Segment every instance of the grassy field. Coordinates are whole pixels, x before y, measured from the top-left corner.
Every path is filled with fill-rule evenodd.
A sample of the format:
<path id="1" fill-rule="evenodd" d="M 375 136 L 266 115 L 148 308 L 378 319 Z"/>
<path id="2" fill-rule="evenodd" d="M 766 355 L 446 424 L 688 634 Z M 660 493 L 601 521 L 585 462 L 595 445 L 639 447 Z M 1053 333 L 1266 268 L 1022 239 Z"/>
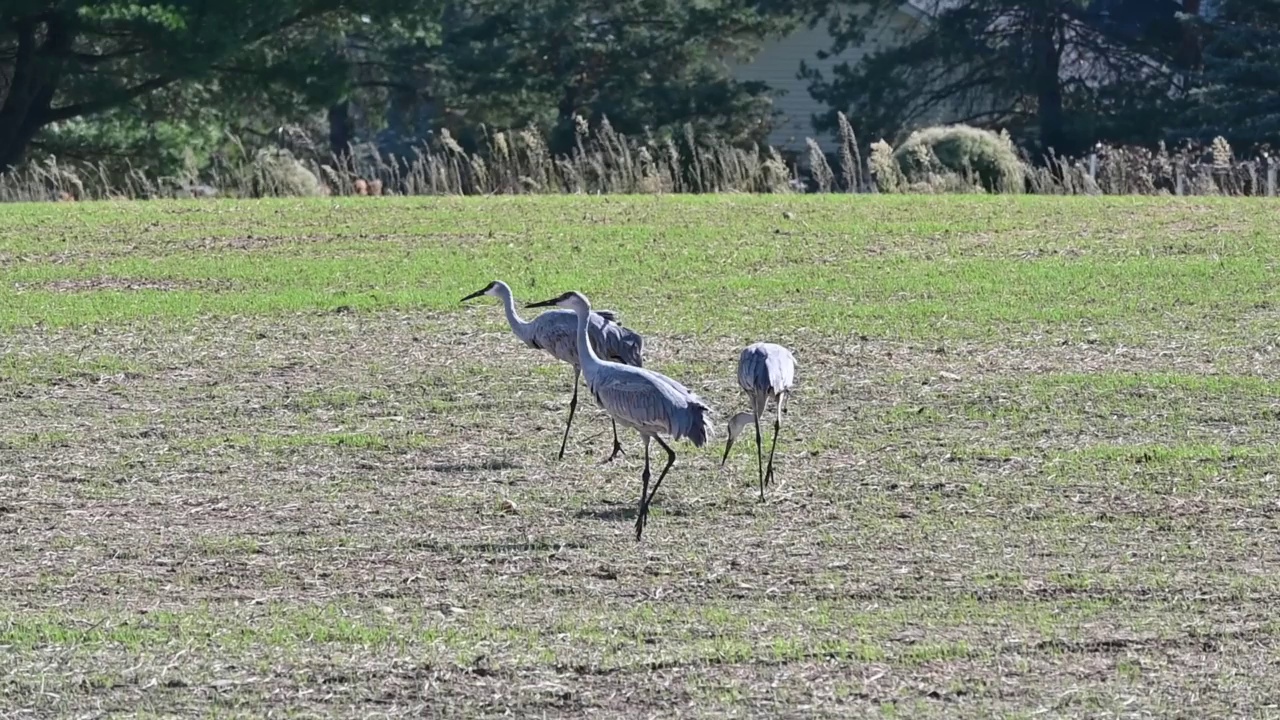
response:
<path id="1" fill-rule="evenodd" d="M 949 717 L 1280 716 L 1280 448 L 1280 204 L 1258 200 L 1010 197 L 710 197 L 683 196 L 45 204 L 0 209 L 0 716 L 421 716 L 624 716 Z M 584 394 L 565 460 L 555 460 L 570 393 L 570 369 L 517 343 L 491 298 L 458 304 L 458 298 L 502 278 L 527 302 L 577 288 L 647 337 L 647 364 L 682 381 L 716 408 L 717 439 L 701 450 L 682 442 L 640 544 L 632 532 L 642 459 L 636 435 L 623 432 L 627 456 L 608 466 L 609 422 Z M 734 377 L 738 350 L 757 338 L 789 344 L 801 368 L 777 454 L 779 486 L 757 503 L 753 442 L 740 443 L 721 470 L 726 418 L 747 406 Z"/>

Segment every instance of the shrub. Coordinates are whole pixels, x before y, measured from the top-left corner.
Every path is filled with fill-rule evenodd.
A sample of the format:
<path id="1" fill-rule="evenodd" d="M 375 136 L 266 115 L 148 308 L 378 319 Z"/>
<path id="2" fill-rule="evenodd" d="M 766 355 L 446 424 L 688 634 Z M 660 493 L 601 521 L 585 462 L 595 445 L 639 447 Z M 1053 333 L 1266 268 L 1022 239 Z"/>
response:
<path id="1" fill-rule="evenodd" d="M 884 193 L 898 192 L 905 182 L 900 169 L 894 158 L 894 151 L 891 145 L 882 139 L 870 146 L 869 166 L 872 177 L 879 192 Z"/>
<path id="2" fill-rule="evenodd" d="M 894 152 L 894 157 L 908 183 L 926 182 L 930 175 L 952 174 L 965 178 L 975 177 L 988 192 L 1022 192 L 1024 188 L 1024 167 L 1009 136 L 963 125 L 931 127 L 913 132 Z"/>
<path id="3" fill-rule="evenodd" d="M 316 175 L 287 150 L 262 148 L 255 155 L 253 165 L 252 194 L 257 197 L 270 196 L 311 197 L 328 194 Z"/>

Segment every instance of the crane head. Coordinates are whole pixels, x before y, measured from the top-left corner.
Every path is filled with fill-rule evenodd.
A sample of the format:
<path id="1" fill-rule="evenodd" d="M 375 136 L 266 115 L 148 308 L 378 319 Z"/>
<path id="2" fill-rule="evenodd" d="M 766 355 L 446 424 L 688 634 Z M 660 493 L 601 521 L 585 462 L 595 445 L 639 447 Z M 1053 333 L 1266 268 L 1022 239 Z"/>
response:
<path id="1" fill-rule="evenodd" d="M 529 308 L 555 306 L 576 310 L 583 309 L 590 309 L 590 304 L 586 297 L 580 293 L 575 291 L 569 291 L 549 300 L 525 305 Z"/>
<path id="2" fill-rule="evenodd" d="M 472 293 L 461 299 L 460 302 L 465 302 L 468 300 L 487 295 L 496 295 L 498 287 L 501 284 L 500 281 L 493 281 L 480 290 Z"/>
<path id="3" fill-rule="evenodd" d="M 724 455 L 722 459 L 722 467 L 724 464 L 731 448 L 742 429 L 755 420 L 755 416 L 749 412 L 740 412 L 730 418 L 728 425 L 728 437 Z"/>

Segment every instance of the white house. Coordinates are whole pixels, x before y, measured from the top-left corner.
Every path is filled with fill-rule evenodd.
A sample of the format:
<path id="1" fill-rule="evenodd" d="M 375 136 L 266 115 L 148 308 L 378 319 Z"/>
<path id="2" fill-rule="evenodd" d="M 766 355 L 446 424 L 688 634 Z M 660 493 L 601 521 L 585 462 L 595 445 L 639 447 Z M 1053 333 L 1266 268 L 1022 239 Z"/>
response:
<path id="1" fill-rule="evenodd" d="M 837 146 L 834 134 L 815 132 L 811 120 L 813 115 L 827 112 L 829 107 L 811 97 L 808 90 L 808 81 L 797 77 L 801 61 L 830 77 L 832 68 L 842 63 L 856 64 L 864 57 L 880 49 L 897 45 L 921 29 L 921 24 L 929 21 L 924 7 L 938 0 L 913 0 L 904 3 L 875 29 L 868 32 L 862 45 L 849 48 L 837 56 L 819 59 L 816 53 L 831 50 L 833 41 L 826 22 L 820 22 L 814 28 L 802 27 L 788 36 L 768 41 L 749 62 L 733 65 L 731 70 L 736 80 L 766 82 L 774 91 L 774 109 L 780 113 L 767 140 L 768 144 L 782 151 L 805 152 L 806 138 L 813 137 L 824 149 L 831 150 Z M 953 118 L 939 117 L 937 122 L 945 122 Z M 856 117 L 851 119 L 857 131 Z"/>

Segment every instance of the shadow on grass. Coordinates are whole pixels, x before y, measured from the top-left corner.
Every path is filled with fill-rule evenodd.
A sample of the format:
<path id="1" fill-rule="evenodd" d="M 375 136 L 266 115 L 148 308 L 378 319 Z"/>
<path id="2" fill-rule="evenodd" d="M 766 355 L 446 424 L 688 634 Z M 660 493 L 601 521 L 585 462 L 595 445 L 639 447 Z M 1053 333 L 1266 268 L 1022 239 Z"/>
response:
<path id="1" fill-rule="evenodd" d="M 638 508 L 635 504 L 631 504 L 579 510 L 574 516 L 579 519 L 591 519 L 608 521 L 627 520 L 636 520 Z M 689 512 L 680 508 L 663 508 L 659 498 L 655 498 L 651 508 L 661 508 L 663 514 L 678 517 L 688 516 Z M 652 509 L 650 517 L 652 519 Z"/>
<path id="2" fill-rule="evenodd" d="M 446 463 L 434 463 L 424 466 L 426 470 L 443 473 L 459 473 L 481 471 L 495 471 L 517 469 L 521 466 L 506 459 L 495 458 L 481 460 Z"/>
<path id="3" fill-rule="evenodd" d="M 583 549 L 589 546 L 581 541 L 573 540 L 530 539 L 522 542 L 504 542 L 490 541 L 454 543 L 429 540 L 423 540 L 413 543 L 413 547 L 443 553 L 468 554 L 542 552 L 554 552 L 567 549 Z"/>

